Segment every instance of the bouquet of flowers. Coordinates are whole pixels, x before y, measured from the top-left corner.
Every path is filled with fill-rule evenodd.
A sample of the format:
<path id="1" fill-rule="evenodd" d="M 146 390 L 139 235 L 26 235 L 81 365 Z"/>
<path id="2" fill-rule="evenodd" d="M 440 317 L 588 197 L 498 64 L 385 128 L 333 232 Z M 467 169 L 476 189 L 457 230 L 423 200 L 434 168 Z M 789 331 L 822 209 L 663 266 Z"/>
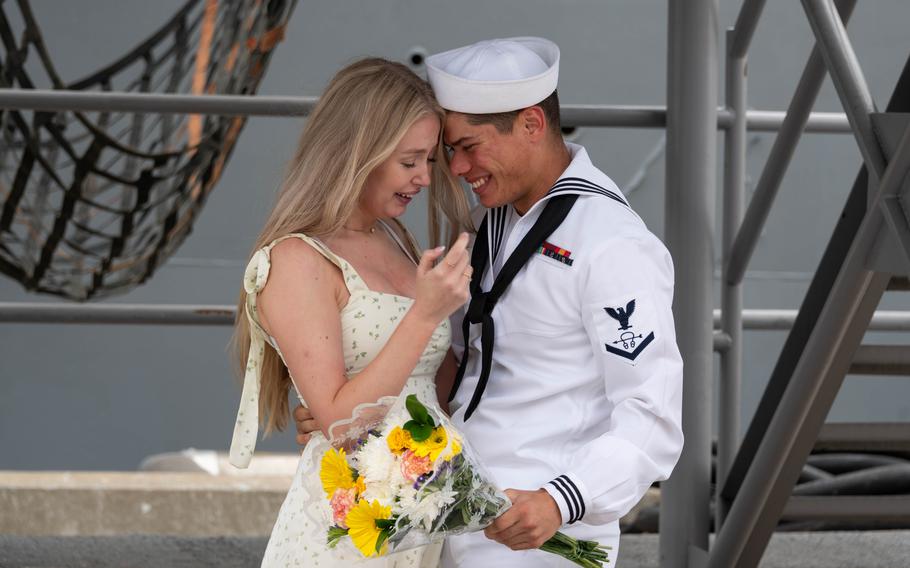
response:
<path id="1" fill-rule="evenodd" d="M 414 394 L 403 394 L 397 398 L 389 397 L 355 412 L 355 418 L 330 428 L 332 445 L 321 457 L 319 475 L 332 518 L 326 521 L 326 537 L 330 547 L 354 547 L 364 557 L 379 556 L 420 546 L 454 535 L 482 530 L 512 505 L 505 494 L 493 485 L 470 446 L 435 403 L 425 404 Z M 595 542 L 578 540 L 558 533 L 540 548 L 562 556 L 583 566 L 598 567 L 608 561 L 606 551 Z"/>

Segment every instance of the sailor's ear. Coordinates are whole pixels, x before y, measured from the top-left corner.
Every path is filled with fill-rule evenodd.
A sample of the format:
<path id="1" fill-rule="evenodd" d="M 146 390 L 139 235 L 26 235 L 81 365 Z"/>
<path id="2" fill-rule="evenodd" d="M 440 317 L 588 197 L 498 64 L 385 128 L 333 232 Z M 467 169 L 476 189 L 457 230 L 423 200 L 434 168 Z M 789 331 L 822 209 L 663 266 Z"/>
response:
<path id="1" fill-rule="evenodd" d="M 535 105 L 524 109 L 519 113 L 516 124 L 523 134 L 528 137 L 531 141 L 539 141 L 546 138 L 547 130 L 547 125 L 545 113 L 540 106 Z"/>

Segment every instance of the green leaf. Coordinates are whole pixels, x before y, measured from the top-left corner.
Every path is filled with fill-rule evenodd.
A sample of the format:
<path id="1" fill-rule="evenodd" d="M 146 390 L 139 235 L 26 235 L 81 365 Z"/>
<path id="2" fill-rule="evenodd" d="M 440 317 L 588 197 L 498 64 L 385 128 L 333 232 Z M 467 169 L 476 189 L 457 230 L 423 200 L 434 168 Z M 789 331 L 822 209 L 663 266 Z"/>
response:
<path id="1" fill-rule="evenodd" d="M 386 530 L 382 530 L 379 535 L 377 539 L 376 546 L 375 551 L 376 549 L 377 554 L 380 554 L 382 546 L 389 537 L 389 532 Z"/>
<path id="2" fill-rule="evenodd" d="M 327 544 L 329 548 L 334 548 L 337 544 L 341 538 L 348 535 L 348 529 L 345 529 L 335 526 L 328 528 L 327 540 Z"/>
<path id="3" fill-rule="evenodd" d="M 430 416 L 425 406 L 417 399 L 416 395 L 412 394 L 406 398 L 406 407 L 413 420 L 421 424 L 430 426 L 431 428 L 435 428 L 435 423 Z"/>
<path id="4" fill-rule="evenodd" d="M 403 429 L 409 432 L 414 441 L 419 442 L 426 440 L 432 435 L 433 428 L 425 424 L 422 424 L 414 420 L 410 420 L 404 424 Z"/>
<path id="5" fill-rule="evenodd" d="M 391 528 L 395 523 L 395 519 L 375 519 L 375 526 L 381 530 L 387 530 Z"/>

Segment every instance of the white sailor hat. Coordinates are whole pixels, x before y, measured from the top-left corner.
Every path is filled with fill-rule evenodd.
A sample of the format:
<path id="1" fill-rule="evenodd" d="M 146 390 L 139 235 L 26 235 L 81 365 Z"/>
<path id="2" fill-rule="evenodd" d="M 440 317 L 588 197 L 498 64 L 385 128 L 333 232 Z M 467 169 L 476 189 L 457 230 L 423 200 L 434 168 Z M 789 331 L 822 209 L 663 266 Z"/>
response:
<path id="1" fill-rule="evenodd" d="M 428 79 L 441 106 L 448 110 L 472 114 L 484 114 L 514 111 L 537 104 L 554 92 L 557 86 L 560 51 L 557 45 L 547 39 L 536 37 L 516 37 L 487 40 L 430 56 L 426 60 Z"/>

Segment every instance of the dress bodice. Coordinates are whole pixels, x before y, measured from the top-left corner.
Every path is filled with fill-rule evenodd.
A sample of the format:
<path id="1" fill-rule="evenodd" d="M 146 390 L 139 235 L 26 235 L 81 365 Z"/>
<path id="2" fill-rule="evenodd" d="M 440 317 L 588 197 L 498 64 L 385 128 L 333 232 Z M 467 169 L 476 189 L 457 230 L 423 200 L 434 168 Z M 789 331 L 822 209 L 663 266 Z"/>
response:
<path id="1" fill-rule="evenodd" d="M 299 238 L 311 246 L 340 269 L 350 296 L 340 313 L 342 332 L 342 346 L 346 375 L 349 379 L 363 370 L 379 353 L 415 300 L 404 296 L 371 290 L 350 263 L 334 253 L 320 240 L 301 234 L 291 234 L 277 239 L 254 254 L 244 274 L 244 287 L 247 292 L 246 313 L 250 324 L 251 342 L 244 381 L 244 390 L 231 449 L 231 462 L 243 468 L 248 463 L 255 445 L 258 417 L 259 373 L 266 344 L 275 349 L 284 362 L 279 343 L 265 332 L 260 323 L 257 308 L 258 294 L 266 284 L 270 267 L 270 254 L 275 245 L 289 238 Z M 436 400 L 434 377 L 451 343 L 451 332 L 448 320 L 444 319 L 435 329 L 406 385 L 406 389 L 417 394 L 425 400 Z M 390 235 L 407 252 L 397 235 L 386 227 Z M 295 384 L 298 398 L 305 404 L 304 400 Z"/>

